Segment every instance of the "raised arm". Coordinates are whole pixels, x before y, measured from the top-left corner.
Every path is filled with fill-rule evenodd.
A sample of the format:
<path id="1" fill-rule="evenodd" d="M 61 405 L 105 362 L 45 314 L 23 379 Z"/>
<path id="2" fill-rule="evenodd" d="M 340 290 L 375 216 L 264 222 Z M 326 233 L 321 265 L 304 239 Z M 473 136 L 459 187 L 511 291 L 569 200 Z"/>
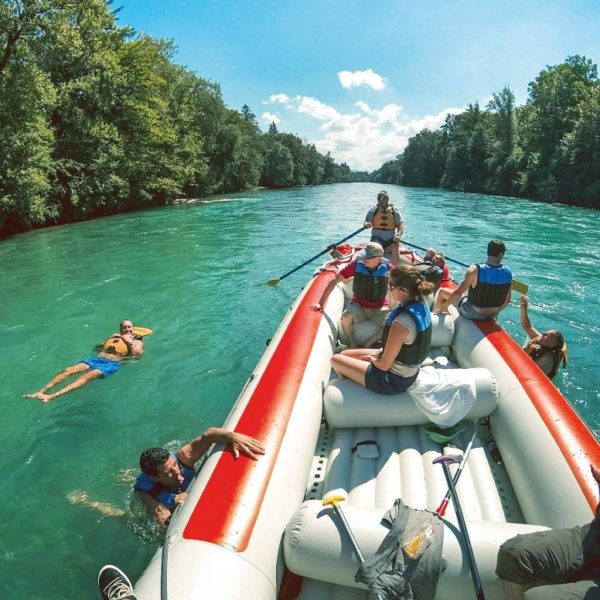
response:
<path id="1" fill-rule="evenodd" d="M 521 312 L 520 313 L 520 323 L 522 327 L 528 335 L 530 339 L 532 339 L 540 335 L 540 332 L 536 329 L 532 325 L 528 315 L 528 300 L 525 295 L 521 294 L 520 299 Z"/>
<path id="2" fill-rule="evenodd" d="M 446 299 L 442 301 L 437 311 L 436 312 L 442 313 L 447 312 L 448 306 L 458 300 L 468 289 L 476 284 L 477 278 L 477 269 L 476 265 L 472 265 L 468 268 L 463 280 L 460 284 Z"/>
<path id="3" fill-rule="evenodd" d="M 182 462 L 189 466 L 193 466 L 201 456 L 205 454 L 212 444 L 219 443 L 231 445 L 231 449 L 236 459 L 242 454 L 256 461 L 259 456 L 264 454 L 264 447 L 259 441 L 249 436 L 220 428 L 209 428 L 202 434 L 180 449 L 177 455 Z"/>

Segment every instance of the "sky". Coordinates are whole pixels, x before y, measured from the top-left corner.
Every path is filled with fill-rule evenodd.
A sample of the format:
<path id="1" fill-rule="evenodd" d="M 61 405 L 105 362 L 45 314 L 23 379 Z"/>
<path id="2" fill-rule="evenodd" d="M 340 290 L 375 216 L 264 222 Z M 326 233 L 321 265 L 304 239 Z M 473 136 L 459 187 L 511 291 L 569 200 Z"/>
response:
<path id="1" fill-rule="evenodd" d="M 568 56 L 579 54 L 600 62 L 600 0 L 195 0 L 115 0 L 119 23 L 159 38 L 171 39 L 177 47 L 174 61 L 221 86 L 223 98 L 228 107 L 238 109 L 247 103 L 264 131 L 274 121 L 280 131 L 294 133 L 353 169 L 372 171 L 402 152 L 411 136 L 424 128 L 437 129 L 449 113 L 457 113 L 476 101 L 484 108 L 492 94 L 509 85 L 521 105 L 528 97 L 527 87 L 545 67 L 563 62 Z"/>

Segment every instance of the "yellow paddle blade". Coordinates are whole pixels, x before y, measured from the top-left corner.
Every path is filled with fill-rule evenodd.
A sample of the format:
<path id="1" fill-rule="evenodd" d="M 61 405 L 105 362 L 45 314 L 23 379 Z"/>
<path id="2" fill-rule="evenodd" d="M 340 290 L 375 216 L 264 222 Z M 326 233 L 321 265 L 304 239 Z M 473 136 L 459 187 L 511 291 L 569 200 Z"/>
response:
<path id="1" fill-rule="evenodd" d="M 513 279 L 512 282 L 511 288 L 515 291 L 523 294 L 527 294 L 529 287 L 528 285 L 522 282 Z"/>
<path id="2" fill-rule="evenodd" d="M 143 337 L 149 335 L 153 333 L 153 330 L 149 328 L 139 326 L 135 326 L 134 325 L 133 330 L 134 335 L 140 336 Z"/>
<path id="3" fill-rule="evenodd" d="M 274 286 L 278 284 L 280 280 L 279 278 L 275 279 L 267 280 L 266 285 Z"/>

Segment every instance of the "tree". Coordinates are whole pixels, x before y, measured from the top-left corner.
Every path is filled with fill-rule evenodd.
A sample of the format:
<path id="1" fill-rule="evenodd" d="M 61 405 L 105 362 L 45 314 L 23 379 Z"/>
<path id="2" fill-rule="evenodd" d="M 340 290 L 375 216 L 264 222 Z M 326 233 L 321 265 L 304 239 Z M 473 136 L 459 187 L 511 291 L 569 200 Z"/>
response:
<path id="1" fill-rule="evenodd" d="M 294 166 L 293 158 L 291 153 L 287 147 L 280 142 L 274 142 L 267 155 L 265 161 L 265 165 L 263 175 L 266 185 L 274 187 L 282 187 L 288 185 L 292 182 Z"/>

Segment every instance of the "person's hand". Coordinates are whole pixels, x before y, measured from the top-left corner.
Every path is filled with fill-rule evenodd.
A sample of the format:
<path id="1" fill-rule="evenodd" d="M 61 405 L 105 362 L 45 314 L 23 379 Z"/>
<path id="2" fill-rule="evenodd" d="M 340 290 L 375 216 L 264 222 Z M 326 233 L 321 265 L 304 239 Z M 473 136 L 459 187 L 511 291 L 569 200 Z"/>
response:
<path id="1" fill-rule="evenodd" d="M 392 242 L 397 244 L 401 241 L 401 237 L 399 235 L 395 235 L 392 239 Z"/>
<path id="2" fill-rule="evenodd" d="M 132 344 L 134 340 L 132 334 L 123 334 L 119 337 L 121 337 L 121 339 L 127 343 Z"/>
<path id="3" fill-rule="evenodd" d="M 364 226 L 367 230 L 368 229 L 373 227 L 373 223 L 369 221 L 365 221 Z"/>
<path id="4" fill-rule="evenodd" d="M 176 505 L 180 505 L 183 504 L 186 499 L 188 495 L 187 492 L 181 492 L 175 496 L 175 501 Z"/>
<path id="5" fill-rule="evenodd" d="M 520 295 L 520 300 L 521 308 L 527 309 L 528 307 L 528 301 L 527 297 L 523 294 Z"/>
<path id="6" fill-rule="evenodd" d="M 310 306 L 311 311 L 322 312 L 322 305 L 319 303 L 315 303 Z"/>
<path id="7" fill-rule="evenodd" d="M 232 432 L 230 442 L 235 459 L 242 455 L 246 456 L 254 460 L 258 460 L 259 455 L 265 455 L 265 450 L 262 444 L 257 440 L 249 436 L 240 433 Z"/>

